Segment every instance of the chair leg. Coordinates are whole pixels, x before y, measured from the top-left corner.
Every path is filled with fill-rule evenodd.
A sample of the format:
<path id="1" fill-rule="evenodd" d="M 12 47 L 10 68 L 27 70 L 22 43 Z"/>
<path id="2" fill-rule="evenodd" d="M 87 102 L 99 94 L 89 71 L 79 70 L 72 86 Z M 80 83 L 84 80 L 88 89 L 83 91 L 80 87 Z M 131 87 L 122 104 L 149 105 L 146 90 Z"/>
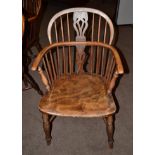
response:
<path id="1" fill-rule="evenodd" d="M 114 130 L 113 121 L 113 117 L 111 114 L 110 116 L 104 117 L 104 120 L 106 124 L 106 129 L 108 137 L 108 140 L 109 148 L 111 148 L 112 150 L 113 146 L 113 141 L 114 143 L 113 136 Z"/>
<path id="2" fill-rule="evenodd" d="M 43 126 L 45 134 L 45 138 L 46 138 L 47 145 L 49 145 L 51 142 L 52 137 L 51 136 L 51 126 L 50 119 L 48 114 L 42 113 L 43 122 Z"/>

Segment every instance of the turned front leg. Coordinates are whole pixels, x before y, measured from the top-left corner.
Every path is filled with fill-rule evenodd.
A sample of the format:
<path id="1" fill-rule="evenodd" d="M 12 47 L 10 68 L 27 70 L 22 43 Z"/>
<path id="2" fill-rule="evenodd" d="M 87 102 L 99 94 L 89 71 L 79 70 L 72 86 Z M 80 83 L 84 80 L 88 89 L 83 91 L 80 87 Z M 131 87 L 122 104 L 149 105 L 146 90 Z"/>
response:
<path id="1" fill-rule="evenodd" d="M 113 148 L 113 140 L 114 142 L 113 137 L 114 130 L 113 121 L 113 116 L 111 115 L 109 116 L 108 116 L 104 118 L 106 125 L 106 129 L 108 137 L 108 143 L 110 148 Z"/>
<path id="2" fill-rule="evenodd" d="M 43 121 L 43 126 L 45 134 L 46 141 L 48 145 L 51 143 L 51 137 L 52 139 L 51 134 L 51 128 L 50 119 L 48 114 L 43 113 L 42 115 Z"/>

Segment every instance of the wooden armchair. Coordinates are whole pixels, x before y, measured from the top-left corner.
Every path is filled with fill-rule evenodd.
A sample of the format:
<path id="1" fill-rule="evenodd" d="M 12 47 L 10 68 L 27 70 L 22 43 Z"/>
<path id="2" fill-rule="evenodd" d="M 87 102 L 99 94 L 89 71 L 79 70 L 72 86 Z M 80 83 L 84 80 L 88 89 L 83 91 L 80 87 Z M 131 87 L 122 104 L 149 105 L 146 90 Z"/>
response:
<path id="1" fill-rule="evenodd" d="M 43 121 L 43 125 L 46 137 L 47 144 L 50 144 L 51 140 L 51 124 L 52 116 L 60 116 L 83 117 L 103 117 L 106 124 L 108 137 L 109 147 L 113 148 L 113 116 L 116 111 L 115 101 L 113 100 L 112 91 L 115 85 L 116 80 L 119 74 L 123 74 L 123 67 L 120 58 L 116 49 L 110 45 L 112 43 L 114 35 L 114 29 L 111 21 L 108 16 L 99 10 L 88 8 L 71 8 L 60 12 L 53 16 L 48 25 L 48 36 L 50 45 L 44 48 L 38 55 L 34 61 L 32 67 L 32 71 L 38 70 L 43 83 L 47 89 L 47 93 L 42 98 L 39 105 L 39 109 L 42 113 Z M 43 65 L 44 70 L 41 69 Z"/>

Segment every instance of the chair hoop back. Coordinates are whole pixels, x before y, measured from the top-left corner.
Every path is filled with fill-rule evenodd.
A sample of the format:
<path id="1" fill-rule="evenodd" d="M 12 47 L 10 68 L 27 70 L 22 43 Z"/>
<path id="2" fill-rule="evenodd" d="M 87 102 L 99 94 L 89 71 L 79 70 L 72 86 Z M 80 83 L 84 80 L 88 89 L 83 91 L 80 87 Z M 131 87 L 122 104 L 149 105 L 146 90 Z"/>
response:
<path id="1" fill-rule="evenodd" d="M 62 19 L 62 17 L 66 15 L 65 19 L 62 21 L 62 25 L 61 26 L 63 30 L 64 32 L 62 32 L 63 34 L 66 31 L 70 30 L 73 26 L 74 25 L 72 21 L 70 25 L 70 22 L 68 21 L 73 19 L 69 19 L 69 15 L 69 14 L 73 13 L 72 18 L 76 17 L 75 16 L 75 13 L 81 12 L 83 13 L 87 13 L 88 15 L 88 24 L 90 28 L 88 28 L 88 32 L 90 29 L 91 33 L 91 38 L 94 42 L 95 40 L 95 36 L 93 39 L 94 34 L 95 34 L 98 34 L 96 38 L 97 38 L 96 41 L 100 41 L 100 33 L 103 32 L 103 31 L 100 31 L 102 29 L 101 25 L 102 27 L 101 21 L 101 17 L 103 18 L 105 23 L 104 26 L 104 32 L 103 37 L 105 39 L 101 40 L 105 43 L 106 43 L 105 38 L 106 40 L 107 30 L 109 25 L 109 29 L 110 37 L 108 41 L 108 44 L 112 44 L 114 37 L 114 27 L 110 18 L 103 12 L 95 9 L 89 8 L 85 8 L 79 7 L 81 8 L 72 8 L 61 11 L 54 15 L 51 19 L 48 25 L 47 33 L 50 44 L 52 43 L 53 39 L 51 33 L 52 35 L 52 27 L 54 27 L 59 22 L 57 22 L 60 17 L 60 22 Z M 67 28 L 65 30 L 65 21 L 67 21 L 67 25 L 66 23 Z M 95 16 L 99 16 L 96 19 L 95 21 Z M 97 33 L 95 31 L 95 30 L 95 29 L 99 31 Z M 69 38 L 70 37 L 69 35 L 71 34 L 68 34 Z M 90 20 L 91 18 L 92 20 L 92 21 Z"/>

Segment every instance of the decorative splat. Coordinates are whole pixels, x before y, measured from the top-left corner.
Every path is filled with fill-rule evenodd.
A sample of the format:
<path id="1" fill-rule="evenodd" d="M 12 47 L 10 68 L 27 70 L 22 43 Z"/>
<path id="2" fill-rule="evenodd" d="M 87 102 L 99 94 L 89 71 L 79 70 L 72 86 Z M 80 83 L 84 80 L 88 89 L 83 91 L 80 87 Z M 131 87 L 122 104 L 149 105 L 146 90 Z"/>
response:
<path id="1" fill-rule="evenodd" d="M 84 35 L 86 30 L 88 26 L 88 14 L 87 12 L 77 11 L 78 12 L 74 12 L 73 17 L 73 21 L 74 21 L 73 25 L 75 30 L 77 34 L 76 39 L 76 41 L 85 41 L 85 37 Z"/>
<path id="2" fill-rule="evenodd" d="M 76 41 L 86 41 L 86 39 L 85 35 L 84 35 L 88 27 L 88 13 L 86 12 L 80 11 L 76 11 L 78 12 L 74 12 L 73 15 L 73 21 L 74 21 L 73 25 L 77 35 L 76 36 Z M 84 53 L 85 46 L 83 45 L 77 45 L 76 48 L 77 50 L 76 59 L 78 67 L 77 73 L 82 72 L 83 72 L 83 65 L 85 57 L 85 51 Z"/>

